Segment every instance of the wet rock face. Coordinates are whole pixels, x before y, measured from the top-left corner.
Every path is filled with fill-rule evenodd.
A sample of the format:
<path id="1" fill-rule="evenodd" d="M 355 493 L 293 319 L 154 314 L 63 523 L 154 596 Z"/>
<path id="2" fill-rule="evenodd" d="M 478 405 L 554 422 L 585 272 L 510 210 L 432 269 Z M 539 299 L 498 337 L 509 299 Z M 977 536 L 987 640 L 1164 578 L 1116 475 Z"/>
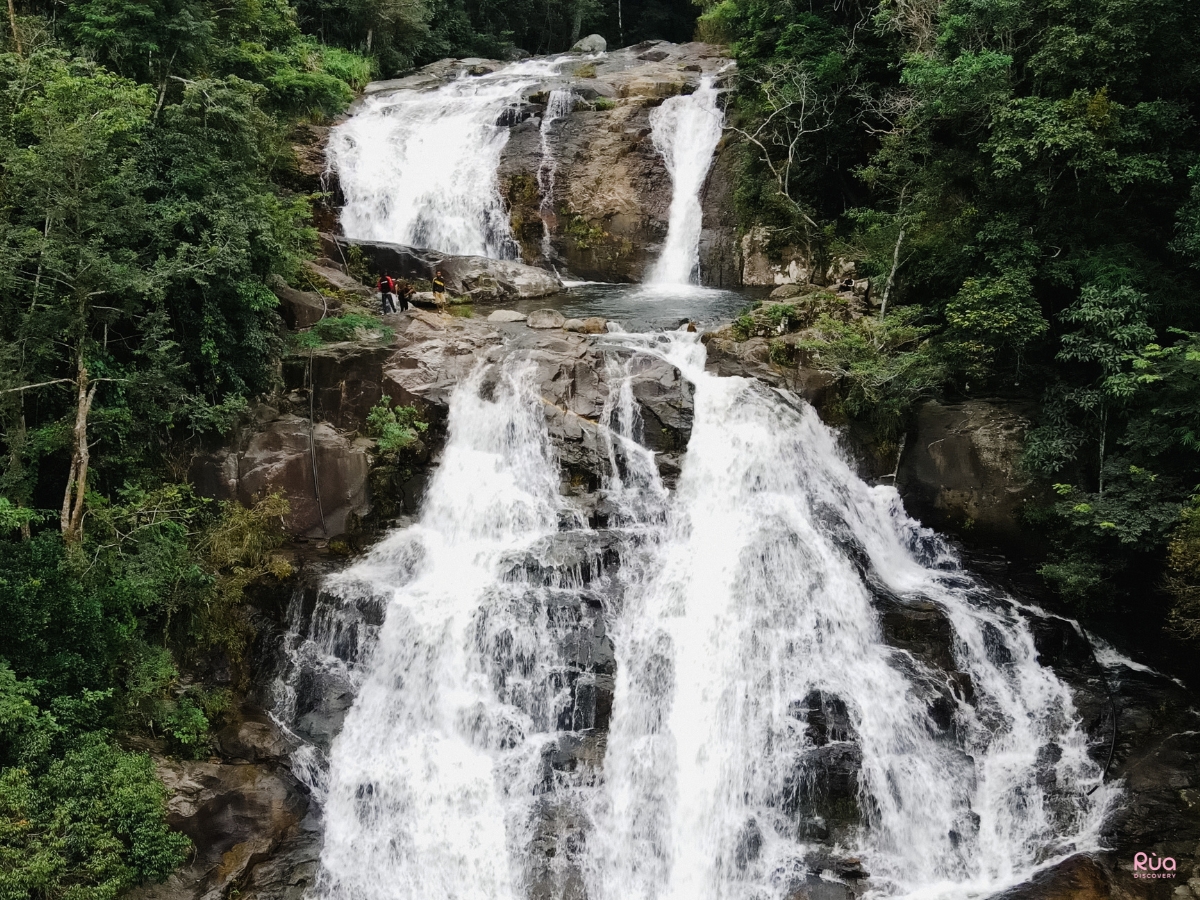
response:
<path id="1" fill-rule="evenodd" d="M 547 296 L 562 291 L 562 283 L 553 272 L 507 260 L 496 260 L 473 256 L 453 256 L 433 251 L 382 242 L 358 240 L 352 241 L 336 235 L 324 234 L 321 239 L 325 251 L 335 258 L 348 258 L 352 248 L 357 248 L 374 272 L 387 273 L 399 278 L 431 280 L 439 270 L 443 272 L 448 292 L 456 296 L 467 296 L 478 301 L 499 301 Z"/>
<path id="2" fill-rule="evenodd" d="M 908 442 L 896 480 L 909 511 L 927 525 L 941 531 L 960 534 L 974 542 L 990 542 L 1003 546 L 1018 547 L 1023 536 L 1018 517 L 1025 504 L 1036 497 L 1032 481 L 1020 467 L 1024 436 L 1030 424 L 1028 404 L 975 400 L 951 405 L 929 400 L 918 409 L 915 431 Z"/>
<path id="3" fill-rule="evenodd" d="M 499 169 L 501 188 L 523 259 L 541 265 L 553 263 L 589 280 L 639 282 L 657 257 L 666 234 L 672 191 L 670 177 L 651 135 L 650 111 L 670 97 L 695 91 L 703 74 L 713 74 L 730 63 L 722 48 L 702 43 L 674 44 L 656 41 L 608 53 L 606 57 L 530 90 L 521 108 L 531 110 L 531 117 L 515 116 Z M 726 286 L 740 284 L 740 260 L 732 211 L 733 153 L 722 147 L 702 193 L 704 220 L 701 241 L 701 279 L 704 284 Z M 550 90 L 571 88 L 578 98 L 571 113 L 549 124 L 545 137 L 553 157 L 555 172 L 553 196 L 544 205 L 538 177 L 543 165 L 542 119 Z M 542 243 L 545 229 L 550 231 L 551 252 L 548 259 Z"/>
<path id="4" fill-rule="evenodd" d="M 352 533 L 367 516 L 416 513 L 426 476 L 424 469 L 443 437 L 451 395 L 478 365 L 498 362 L 510 352 L 526 356 L 533 368 L 532 378 L 544 405 L 547 426 L 566 476 L 594 492 L 610 464 L 600 425 L 610 393 L 606 353 L 622 353 L 602 348 L 604 319 L 583 320 L 579 330 L 563 330 L 568 323 L 554 310 L 534 313 L 528 322 L 505 315 L 483 320 L 416 310 L 384 318 L 395 334 L 388 344 L 372 339 L 326 345 L 286 356 L 282 369 L 285 393 L 279 408 L 262 406 L 228 446 L 196 454 L 188 473 L 202 495 L 250 503 L 270 493 L 283 492 L 292 507 L 285 526 L 294 535 L 328 539 Z M 675 368 L 657 358 L 641 356 L 633 361 L 632 389 L 640 415 L 640 440 L 655 452 L 665 481 L 674 483 L 692 428 L 692 389 Z M 374 443 L 363 435 L 368 414 L 384 395 L 395 405 L 413 405 L 430 425 L 425 441 L 411 456 L 414 467 L 385 472 L 375 468 Z M 372 491 L 388 492 L 376 512 Z M 310 407 L 317 422 L 310 430 L 308 418 Z"/>

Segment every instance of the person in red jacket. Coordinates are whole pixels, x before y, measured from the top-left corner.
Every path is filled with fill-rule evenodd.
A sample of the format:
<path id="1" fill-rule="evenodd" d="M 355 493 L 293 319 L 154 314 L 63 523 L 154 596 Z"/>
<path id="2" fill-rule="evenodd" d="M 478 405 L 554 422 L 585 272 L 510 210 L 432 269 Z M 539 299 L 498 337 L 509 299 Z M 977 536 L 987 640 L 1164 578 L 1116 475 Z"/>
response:
<path id="1" fill-rule="evenodd" d="M 377 286 L 381 297 L 382 312 L 385 314 L 396 312 L 395 297 L 395 282 L 390 274 L 385 273 L 380 278 Z"/>

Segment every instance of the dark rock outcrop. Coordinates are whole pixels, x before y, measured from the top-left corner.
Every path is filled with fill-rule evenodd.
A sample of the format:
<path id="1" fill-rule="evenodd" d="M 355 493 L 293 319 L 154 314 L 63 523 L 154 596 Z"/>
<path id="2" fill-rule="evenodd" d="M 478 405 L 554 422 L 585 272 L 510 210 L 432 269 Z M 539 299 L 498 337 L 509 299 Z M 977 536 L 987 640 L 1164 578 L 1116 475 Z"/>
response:
<path id="1" fill-rule="evenodd" d="M 226 729 L 219 740 L 238 753 L 238 761 L 196 761 L 156 759 L 157 771 L 170 792 L 167 822 L 190 838 L 195 849 L 188 865 L 172 874 L 164 884 L 146 884 L 127 895 L 132 900 L 220 900 L 231 895 L 279 898 L 299 896 L 315 872 L 317 837 L 314 823 L 305 819 L 310 807 L 307 794 L 283 765 L 288 744 L 265 718 Z M 311 857 L 312 863 L 306 869 L 297 855 Z"/>
<path id="2" fill-rule="evenodd" d="M 914 432 L 901 459 L 896 480 L 908 510 L 923 523 L 938 530 L 970 537 L 973 542 L 989 542 L 1004 546 L 1018 546 L 1023 538 L 1019 518 L 1023 507 L 1037 496 L 1032 480 L 1020 467 L 1024 435 L 1030 425 L 1030 407 L 1026 404 L 973 400 L 954 404 L 927 401 L 918 408 Z"/>
<path id="3" fill-rule="evenodd" d="M 331 313 L 340 309 L 342 304 L 317 292 L 300 291 L 280 281 L 272 288 L 273 292 L 280 301 L 279 309 L 281 317 L 290 329 L 296 330 L 311 327 Z"/>
<path id="4" fill-rule="evenodd" d="M 324 422 L 311 427 L 307 419 L 285 414 L 263 424 L 260 430 L 245 432 L 238 446 L 197 454 L 191 462 L 189 477 L 201 495 L 221 499 L 235 499 L 247 506 L 272 493 L 283 492 L 291 506 L 285 525 L 292 534 L 317 537 L 341 535 L 353 527 L 353 519 L 368 512 L 367 479 L 370 466 L 367 445 L 335 430 Z"/>

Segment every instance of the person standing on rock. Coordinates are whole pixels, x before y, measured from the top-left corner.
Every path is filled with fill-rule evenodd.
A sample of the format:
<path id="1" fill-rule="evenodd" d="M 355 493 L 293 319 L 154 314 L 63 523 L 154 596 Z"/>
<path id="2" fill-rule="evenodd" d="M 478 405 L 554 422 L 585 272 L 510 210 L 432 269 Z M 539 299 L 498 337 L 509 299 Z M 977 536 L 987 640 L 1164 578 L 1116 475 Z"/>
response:
<path id="1" fill-rule="evenodd" d="M 445 303 L 445 282 L 443 273 L 440 269 L 436 271 L 432 284 L 432 287 L 435 301 L 441 303 Z"/>
<path id="2" fill-rule="evenodd" d="M 395 292 L 395 281 L 389 274 L 385 273 L 379 278 L 378 287 L 380 293 L 382 309 L 383 314 L 396 313 L 396 308 L 394 296 Z"/>
<path id="3" fill-rule="evenodd" d="M 410 305 L 410 301 L 416 292 L 410 282 L 405 281 L 401 283 L 398 291 L 398 295 L 400 312 L 407 312 Z"/>

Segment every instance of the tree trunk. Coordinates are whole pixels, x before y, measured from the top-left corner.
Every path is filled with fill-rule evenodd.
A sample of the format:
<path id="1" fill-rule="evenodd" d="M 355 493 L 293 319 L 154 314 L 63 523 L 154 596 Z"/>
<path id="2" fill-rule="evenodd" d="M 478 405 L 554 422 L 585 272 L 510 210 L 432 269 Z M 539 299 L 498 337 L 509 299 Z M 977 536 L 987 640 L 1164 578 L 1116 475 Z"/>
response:
<path id="1" fill-rule="evenodd" d="M 899 232 L 894 251 L 893 263 L 886 282 L 881 304 L 880 320 L 885 317 L 890 294 L 893 288 L 898 267 L 901 248 L 905 235 L 905 231 L 902 227 Z"/>
<path id="2" fill-rule="evenodd" d="M 23 51 L 17 26 L 16 20 L 14 0 L 8 0 L 8 11 L 12 36 L 16 51 L 18 56 L 23 57 Z"/>
<path id="3" fill-rule="evenodd" d="M 78 544 L 82 537 L 82 526 L 90 456 L 87 439 L 87 422 L 98 385 L 94 384 L 89 385 L 88 374 L 84 361 L 82 346 L 77 354 L 77 398 L 76 419 L 72 434 L 72 461 L 65 490 L 60 523 L 64 541 L 69 544 Z"/>

